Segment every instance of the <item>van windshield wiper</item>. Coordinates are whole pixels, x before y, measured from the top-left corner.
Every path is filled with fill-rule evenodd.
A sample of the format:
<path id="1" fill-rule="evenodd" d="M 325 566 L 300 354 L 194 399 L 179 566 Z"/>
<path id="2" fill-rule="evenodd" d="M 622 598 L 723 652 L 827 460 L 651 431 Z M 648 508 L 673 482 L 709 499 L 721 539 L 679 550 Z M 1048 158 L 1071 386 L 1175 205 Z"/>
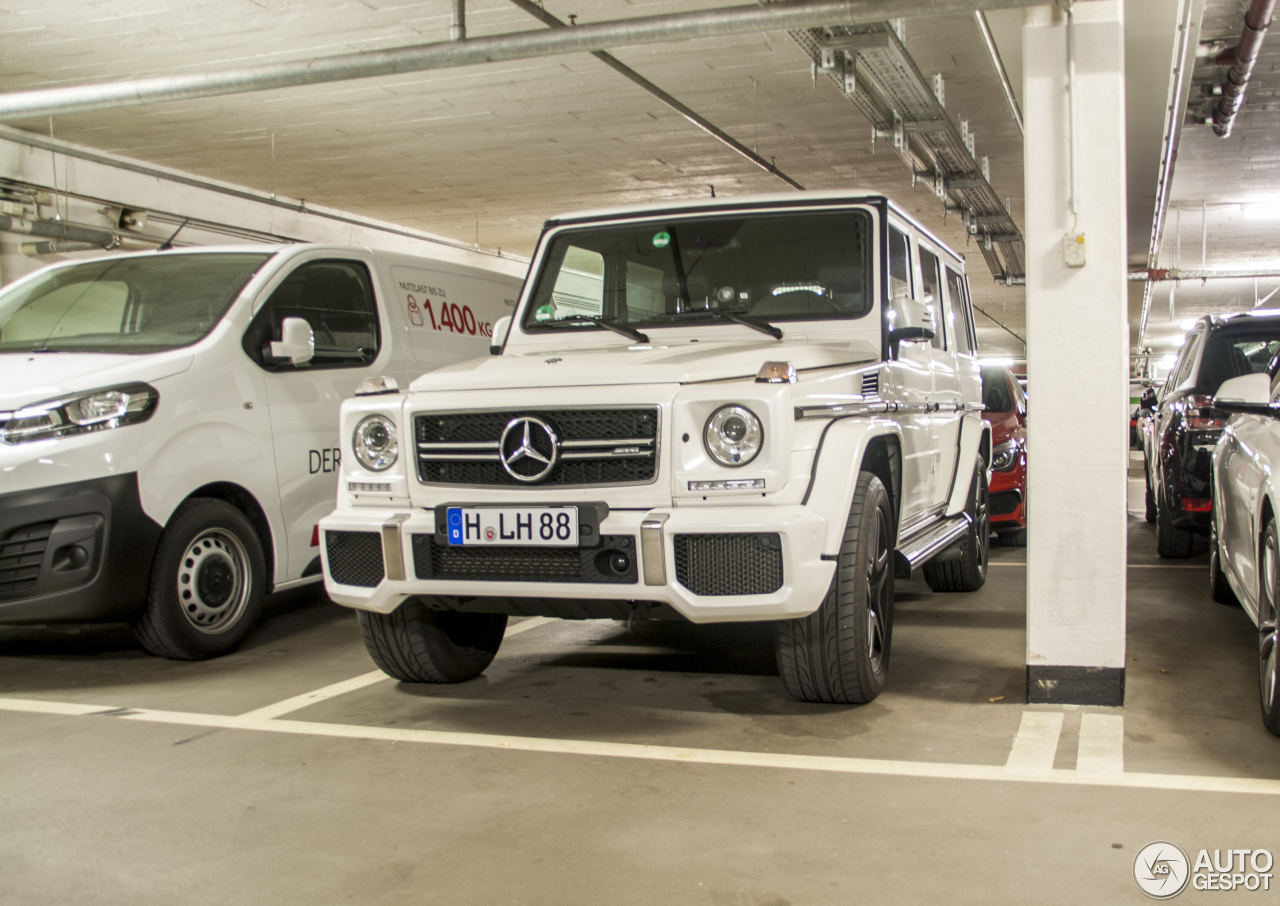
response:
<path id="1" fill-rule="evenodd" d="M 720 309 L 707 308 L 687 311 L 665 316 L 665 319 L 678 320 L 699 320 L 708 316 L 743 325 L 779 340 L 784 339 L 782 330 L 765 321 L 758 320 Z"/>
<path id="2" fill-rule="evenodd" d="M 612 323 L 612 319 L 594 316 L 575 314 L 538 322 L 543 325 L 550 325 L 566 323 L 591 323 L 629 338 L 638 343 L 649 343 L 649 337 L 645 334 L 632 328 Z"/>

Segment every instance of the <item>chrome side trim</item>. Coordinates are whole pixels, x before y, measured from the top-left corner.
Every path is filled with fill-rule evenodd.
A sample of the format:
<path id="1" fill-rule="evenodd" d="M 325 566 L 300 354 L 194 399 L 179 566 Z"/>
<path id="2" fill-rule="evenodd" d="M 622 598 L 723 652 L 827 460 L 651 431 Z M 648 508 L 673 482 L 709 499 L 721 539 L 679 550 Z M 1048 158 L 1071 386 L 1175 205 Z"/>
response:
<path id="1" fill-rule="evenodd" d="M 410 514 L 397 514 L 384 522 L 381 527 L 382 549 L 386 581 L 402 581 L 406 578 L 400 527 L 405 522 L 410 518 Z"/>
<path id="2" fill-rule="evenodd" d="M 648 515 L 641 521 L 641 553 L 644 576 L 644 585 L 649 586 L 663 586 L 667 584 L 664 553 L 664 526 L 669 517 L 666 513 Z"/>
<path id="3" fill-rule="evenodd" d="M 972 523 L 972 517 L 966 512 L 955 517 L 933 523 L 927 529 L 912 536 L 898 551 L 913 568 L 921 564 L 948 547 L 964 535 Z"/>

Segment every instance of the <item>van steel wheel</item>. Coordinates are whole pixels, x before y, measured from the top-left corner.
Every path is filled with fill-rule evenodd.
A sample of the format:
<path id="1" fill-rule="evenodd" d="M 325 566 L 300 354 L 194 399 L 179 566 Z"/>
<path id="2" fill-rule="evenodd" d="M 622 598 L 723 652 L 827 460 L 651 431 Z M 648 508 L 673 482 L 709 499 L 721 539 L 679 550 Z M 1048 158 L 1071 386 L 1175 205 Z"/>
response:
<path id="1" fill-rule="evenodd" d="M 824 600 L 815 612 L 804 618 L 776 622 L 775 643 L 779 673 L 788 692 L 799 701 L 856 704 L 872 701 L 885 686 L 891 646 L 894 590 L 893 533 L 894 521 L 887 492 L 877 475 L 863 471 L 859 476 L 832 583 Z"/>
<path id="2" fill-rule="evenodd" d="M 154 655 L 176 659 L 193 660 L 219 656 L 237 648 L 258 616 L 265 588 L 265 559 L 260 539 L 251 523 L 238 509 L 221 500 L 196 498 L 186 501 L 174 513 L 161 536 L 151 568 L 147 609 L 133 627 L 139 642 Z"/>
<path id="3" fill-rule="evenodd" d="M 1260 701 L 1264 725 L 1274 734 L 1280 735 L 1280 675 L 1280 654 L 1277 650 L 1278 635 L 1277 626 L 1277 569 L 1280 564 L 1280 545 L 1277 540 L 1276 520 L 1272 519 L 1263 531 L 1258 621 L 1259 639 L 1259 659 Z"/>

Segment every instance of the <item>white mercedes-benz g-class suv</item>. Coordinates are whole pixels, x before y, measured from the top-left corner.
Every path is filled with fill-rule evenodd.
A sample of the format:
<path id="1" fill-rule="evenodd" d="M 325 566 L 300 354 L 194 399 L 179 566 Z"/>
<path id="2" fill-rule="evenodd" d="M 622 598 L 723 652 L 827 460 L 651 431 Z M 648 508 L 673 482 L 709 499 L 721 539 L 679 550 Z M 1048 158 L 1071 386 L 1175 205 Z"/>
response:
<path id="1" fill-rule="evenodd" d="M 340 434 L 352 449 L 343 458 L 337 510 L 321 522 L 325 585 L 334 600 L 357 609 L 369 653 L 385 672 L 407 682 L 459 682 L 483 672 L 501 644 L 508 616 L 775 622 L 778 669 L 790 694 L 806 701 L 860 703 L 873 699 L 885 684 L 892 635 L 894 579 L 919 568 L 936 591 L 972 591 L 983 585 L 987 565 L 989 426 L 983 421 L 975 336 L 962 259 L 882 194 L 813 192 L 660 204 L 571 214 L 547 222 L 513 317 L 495 324 L 493 355 L 425 373 L 405 393 L 368 391 L 343 404 Z"/>

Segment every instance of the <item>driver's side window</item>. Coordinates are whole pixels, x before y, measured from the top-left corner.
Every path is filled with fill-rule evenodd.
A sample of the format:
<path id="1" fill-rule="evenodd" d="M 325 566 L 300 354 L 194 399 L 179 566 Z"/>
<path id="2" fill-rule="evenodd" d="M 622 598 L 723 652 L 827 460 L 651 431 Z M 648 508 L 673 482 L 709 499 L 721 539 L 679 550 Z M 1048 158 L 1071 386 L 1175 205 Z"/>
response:
<path id="1" fill-rule="evenodd" d="M 380 330 L 371 279 L 367 268 L 362 262 L 332 259 L 307 262 L 296 269 L 276 288 L 257 314 L 244 337 L 243 347 L 250 358 L 268 370 L 306 370 L 359 367 L 372 363 L 380 350 Z M 300 318 L 308 322 L 314 337 L 314 356 L 305 363 L 294 364 L 271 357 L 271 342 L 282 340 L 282 327 L 285 318 Z"/>

